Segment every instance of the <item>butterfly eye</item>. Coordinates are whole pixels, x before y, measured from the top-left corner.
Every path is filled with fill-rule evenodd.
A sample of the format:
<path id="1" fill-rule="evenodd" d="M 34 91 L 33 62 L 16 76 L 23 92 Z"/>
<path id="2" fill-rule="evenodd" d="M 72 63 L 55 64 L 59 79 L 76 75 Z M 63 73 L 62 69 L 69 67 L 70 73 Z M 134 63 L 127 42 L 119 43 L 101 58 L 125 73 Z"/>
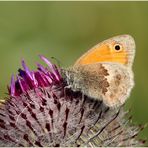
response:
<path id="1" fill-rule="evenodd" d="M 114 46 L 114 50 L 118 51 L 122 50 L 122 46 L 119 44 L 115 44 Z"/>

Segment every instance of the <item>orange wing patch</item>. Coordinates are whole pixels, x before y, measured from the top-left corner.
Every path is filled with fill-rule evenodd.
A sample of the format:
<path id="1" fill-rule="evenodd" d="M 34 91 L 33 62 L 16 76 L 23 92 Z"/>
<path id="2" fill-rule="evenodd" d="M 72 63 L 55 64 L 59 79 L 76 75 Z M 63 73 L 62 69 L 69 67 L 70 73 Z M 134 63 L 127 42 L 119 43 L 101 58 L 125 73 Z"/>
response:
<path id="1" fill-rule="evenodd" d="M 99 62 L 117 62 L 123 64 L 127 64 L 128 62 L 128 54 L 127 52 L 122 45 L 118 44 L 114 42 L 110 43 L 104 43 L 100 45 L 96 46 L 84 54 L 81 58 L 77 60 L 74 66 L 84 65 L 89 64 L 91 64 Z"/>

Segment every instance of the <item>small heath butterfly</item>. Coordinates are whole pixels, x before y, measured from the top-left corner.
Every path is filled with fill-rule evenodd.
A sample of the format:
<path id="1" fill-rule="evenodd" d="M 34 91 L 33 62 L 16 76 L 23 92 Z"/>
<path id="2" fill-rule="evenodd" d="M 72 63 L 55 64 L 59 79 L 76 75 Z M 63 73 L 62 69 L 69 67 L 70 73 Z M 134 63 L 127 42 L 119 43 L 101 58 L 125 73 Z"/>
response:
<path id="1" fill-rule="evenodd" d="M 81 91 L 83 94 L 88 96 L 94 99 L 101 100 L 102 100 L 105 105 L 109 107 L 116 107 L 120 106 L 125 103 L 126 100 L 129 96 L 132 89 L 134 85 L 132 66 L 135 54 L 135 42 L 133 38 L 129 35 L 121 35 L 109 39 L 102 42 L 98 44 L 89 50 L 78 59 L 74 64 L 74 65 L 68 68 L 63 70 L 63 74 L 67 83 L 68 86 L 74 91 Z"/>

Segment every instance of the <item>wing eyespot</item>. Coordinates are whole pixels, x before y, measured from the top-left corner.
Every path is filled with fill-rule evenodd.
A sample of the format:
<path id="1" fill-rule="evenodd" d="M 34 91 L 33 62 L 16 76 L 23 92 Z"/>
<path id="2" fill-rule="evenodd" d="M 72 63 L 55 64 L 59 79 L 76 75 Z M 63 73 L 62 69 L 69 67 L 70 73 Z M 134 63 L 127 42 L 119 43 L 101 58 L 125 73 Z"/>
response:
<path id="1" fill-rule="evenodd" d="M 115 44 L 113 47 L 113 48 L 116 52 L 120 52 L 123 48 L 122 49 L 122 45 L 118 44 Z"/>

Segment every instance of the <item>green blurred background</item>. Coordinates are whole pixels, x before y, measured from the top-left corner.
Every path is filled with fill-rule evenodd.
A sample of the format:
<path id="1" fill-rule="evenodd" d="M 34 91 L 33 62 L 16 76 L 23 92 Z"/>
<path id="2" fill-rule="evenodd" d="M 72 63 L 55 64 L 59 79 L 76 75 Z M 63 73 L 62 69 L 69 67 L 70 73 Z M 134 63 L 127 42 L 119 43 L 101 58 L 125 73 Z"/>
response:
<path id="1" fill-rule="evenodd" d="M 41 62 L 37 55 L 42 54 L 49 58 L 53 56 L 58 59 L 63 67 L 70 66 L 77 58 L 94 45 L 103 40 L 119 34 L 130 34 L 135 38 L 137 47 L 134 65 L 135 81 L 135 87 L 129 99 L 126 104 L 126 107 L 132 109 L 133 121 L 135 123 L 148 123 L 148 48 L 148 2 L 0 2 L 0 96 L 2 99 L 7 91 L 6 86 L 10 81 L 10 77 L 12 73 L 17 74 L 17 69 L 21 66 L 20 62 L 23 57 L 30 68 L 35 69 L 35 62 Z M 148 127 L 139 135 L 143 138 L 148 138 Z"/>

